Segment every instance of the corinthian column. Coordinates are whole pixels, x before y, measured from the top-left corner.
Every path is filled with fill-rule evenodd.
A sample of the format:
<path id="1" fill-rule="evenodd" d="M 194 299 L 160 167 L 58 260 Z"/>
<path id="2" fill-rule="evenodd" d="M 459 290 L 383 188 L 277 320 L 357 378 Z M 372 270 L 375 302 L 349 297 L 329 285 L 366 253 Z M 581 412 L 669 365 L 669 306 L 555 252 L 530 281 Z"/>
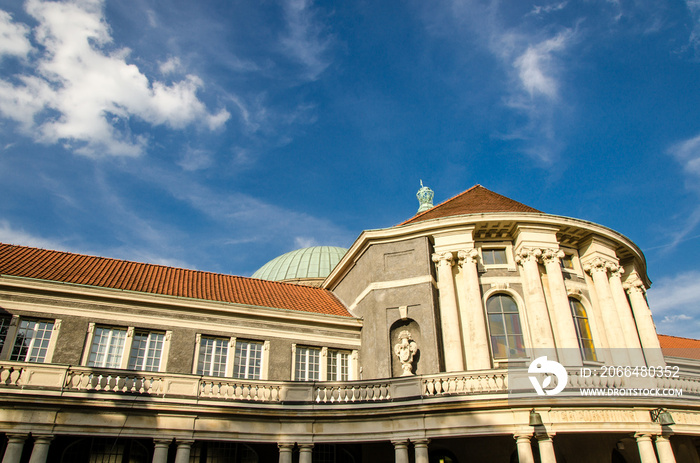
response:
<path id="1" fill-rule="evenodd" d="M 648 366 L 665 366 L 665 361 L 661 349 L 653 319 L 644 294 L 645 290 L 644 284 L 636 273 L 633 273 L 623 286 L 629 295 L 633 313 L 639 334 L 642 348 Z"/>
<path id="2" fill-rule="evenodd" d="M 625 338 L 621 335 L 622 329 L 615 302 L 613 298 L 608 276 L 608 270 L 615 270 L 619 267 L 616 263 L 599 257 L 597 257 L 584 264 L 583 269 L 590 274 L 593 281 L 601 312 L 605 328 L 607 332 L 608 346 L 611 350 L 612 360 L 616 365 L 629 365 L 630 361 L 626 351 Z"/>
<path id="3" fill-rule="evenodd" d="M 544 349 L 553 350 L 555 346 L 550 319 L 538 267 L 538 259 L 542 253 L 541 249 L 527 248 L 521 248 L 516 255 L 516 261 L 523 269 L 525 286 L 526 308 L 528 315 L 529 328 L 532 335 L 533 348 L 537 349 Z"/>
<path id="4" fill-rule="evenodd" d="M 466 361 L 466 367 L 470 370 L 491 369 L 491 361 L 489 347 L 488 334 L 482 301 L 477 268 L 478 251 L 473 248 L 468 250 L 460 250 L 458 254 L 459 264 L 462 269 L 461 275 L 464 298 L 461 300 L 462 328 L 464 335 L 464 350 Z"/>
<path id="5" fill-rule="evenodd" d="M 623 267 L 619 266 L 615 269 L 611 269 L 609 281 L 613 298 L 615 302 L 622 327 L 622 331 L 630 360 L 632 365 L 639 366 L 645 364 L 644 356 L 642 352 L 636 324 L 621 281 L 621 276 L 624 272 Z"/>
<path id="6" fill-rule="evenodd" d="M 445 367 L 447 372 L 458 371 L 464 371 L 464 365 L 462 345 L 460 333 L 460 324 L 453 278 L 452 271 L 453 257 L 451 252 L 434 253 L 431 258 L 437 267 L 438 284 L 440 308 L 440 314 L 443 343 L 443 353 L 445 361 Z"/>
<path id="7" fill-rule="evenodd" d="M 556 249 L 545 249 L 542 253 L 542 259 L 547 274 L 550 293 L 552 298 L 553 306 L 549 313 L 552 320 L 555 341 L 560 362 L 567 366 L 578 366 L 583 365 L 578 343 L 578 338 L 569 302 L 561 267 L 560 260 L 565 255 L 563 251 Z"/>

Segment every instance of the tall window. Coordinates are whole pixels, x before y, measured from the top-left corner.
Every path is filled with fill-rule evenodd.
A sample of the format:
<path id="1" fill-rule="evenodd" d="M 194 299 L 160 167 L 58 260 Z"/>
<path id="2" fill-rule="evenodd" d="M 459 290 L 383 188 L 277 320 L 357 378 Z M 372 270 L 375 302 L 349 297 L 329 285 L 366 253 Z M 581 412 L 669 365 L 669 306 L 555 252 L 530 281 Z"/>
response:
<path id="1" fill-rule="evenodd" d="M 501 359 L 523 357 L 525 356 L 525 350 L 518 309 L 516 304 L 512 297 L 504 294 L 496 294 L 488 299 L 487 304 L 488 321 L 489 325 L 492 349 L 494 358 Z"/>
<path id="2" fill-rule="evenodd" d="M 4 346 L 7 335 L 11 320 L 11 317 L 7 316 L 0 317 L 0 353 Z"/>
<path id="3" fill-rule="evenodd" d="M 128 368 L 133 370 L 154 371 L 159 371 L 163 349 L 164 339 L 164 333 L 158 332 L 151 332 L 140 330 L 136 330 L 133 335 L 131 350 L 129 361 Z"/>
<path id="4" fill-rule="evenodd" d="M 295 366 L 295 380 L 302 381 L 318 381 L 320 378 L 320 353 L 321 349 L 309 347 L 296 347 Z"/>
<path id="5" fill-rule="evenodd" d="M 593 361 L 597 360 L 592 338 L 591 331 L 586 311 L 582 303 L 576 299 L 569 297 L 569 301 L 577 332 L 578 340 L 582 356 L 584 360 Z"/>
<path id="6" fill-rule="evenodd" d="M 45 361 L 54 325 L 54 321 L 25 319 L 20 321 L 13 349 L 10 360 L 24 361 L 29 362 L 37 362 L 41 363 Z"/>
<path id="7" fill-rule="evenodd" d="M 327 381 L 347 381 L 349 376 L 348 377 L 349 353 L 346 351 L 328 350 L 327 365 Z"/>
<path id="8" fill-rule="evenodd" d="M 261 379 L 262 354 L 263 348 L 263 343 L 257 342 L 236 340 L 234 363 L 234 378 L 245 379 Z"/>
<path id="9" fill-rule="evenodd" d="M 226 371 L 228 355 L 229 338 L 218 338 L 202 336 L 200 344 L 198 362 L 197 374 L 209 376 L 226 376 Z"/>
<path id="10" fill-rule="evenodd" d="M 86 365 L 92 367 L 113 368 L 120 368 L 125 344 L 127 330 L 123 328 L 95 327 L 92 344 L 88 361 Z"/>

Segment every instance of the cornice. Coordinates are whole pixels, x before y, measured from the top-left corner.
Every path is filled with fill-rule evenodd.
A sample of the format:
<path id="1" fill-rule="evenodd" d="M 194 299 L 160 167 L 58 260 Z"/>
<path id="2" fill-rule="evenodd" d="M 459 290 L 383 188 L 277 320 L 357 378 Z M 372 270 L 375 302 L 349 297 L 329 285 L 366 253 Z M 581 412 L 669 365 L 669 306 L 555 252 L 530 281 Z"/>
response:
<path id="1" fill-rule="evenodd" d="M 592 235 L 602 237 L 613 242 L 616 246 L 628 249 L 632 254 L 647 287 L 651 284 L 646 273 L 646 261 L 643 253 L 640 248 L 626 236 L 609 228 L 589 221 L 563 216 L 542 213 L 522 212 L 504 212 L 500 213 L 486 213 L 470 214 L 434 219 L 382 229 L 364 230 L 323 283 L 322 288 L 332 289 L 348 272 L 370 245 L 430 236 L 435 233 L 453 232 L 462 230 L 471 233 L 476 225 L 483 223 L 495 223 L 501 221 L 508 221 L 532 225 L 545 225 L 560 229 L 571 227 L 581 229 Z"/>

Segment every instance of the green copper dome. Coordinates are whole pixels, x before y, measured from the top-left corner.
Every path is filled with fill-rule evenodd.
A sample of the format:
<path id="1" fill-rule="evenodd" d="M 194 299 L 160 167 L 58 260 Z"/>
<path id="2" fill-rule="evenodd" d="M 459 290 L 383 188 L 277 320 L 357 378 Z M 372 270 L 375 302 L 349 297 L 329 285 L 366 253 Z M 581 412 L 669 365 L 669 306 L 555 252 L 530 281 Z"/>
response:
<path id="1" fill-rule="evenodd" d="M 254 273 L 251 277 L 255 278 L 273 281 L 300 280 L 313 279 L 325 279 L 347 251 L 345 248 L 328 246 L 316 246 L 295 250 L 282 255 L 268 262 Z"/>

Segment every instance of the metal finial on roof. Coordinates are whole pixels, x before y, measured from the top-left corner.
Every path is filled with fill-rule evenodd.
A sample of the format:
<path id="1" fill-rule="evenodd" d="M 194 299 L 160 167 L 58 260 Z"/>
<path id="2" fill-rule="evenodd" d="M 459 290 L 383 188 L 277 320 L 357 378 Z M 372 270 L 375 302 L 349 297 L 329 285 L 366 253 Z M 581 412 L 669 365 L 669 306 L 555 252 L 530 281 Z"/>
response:
<path id="1" fill-rule="evenodd" d="M 419 208 L 417 213 L 420 213 L 429 209 L 433 207 L 433 202 L 434 192 L 430 188 L 423 185 L 422 178 L 420 181 L 421 187 L 418 191 L 416 195 L 418 199 L 419 203 Z"/>

